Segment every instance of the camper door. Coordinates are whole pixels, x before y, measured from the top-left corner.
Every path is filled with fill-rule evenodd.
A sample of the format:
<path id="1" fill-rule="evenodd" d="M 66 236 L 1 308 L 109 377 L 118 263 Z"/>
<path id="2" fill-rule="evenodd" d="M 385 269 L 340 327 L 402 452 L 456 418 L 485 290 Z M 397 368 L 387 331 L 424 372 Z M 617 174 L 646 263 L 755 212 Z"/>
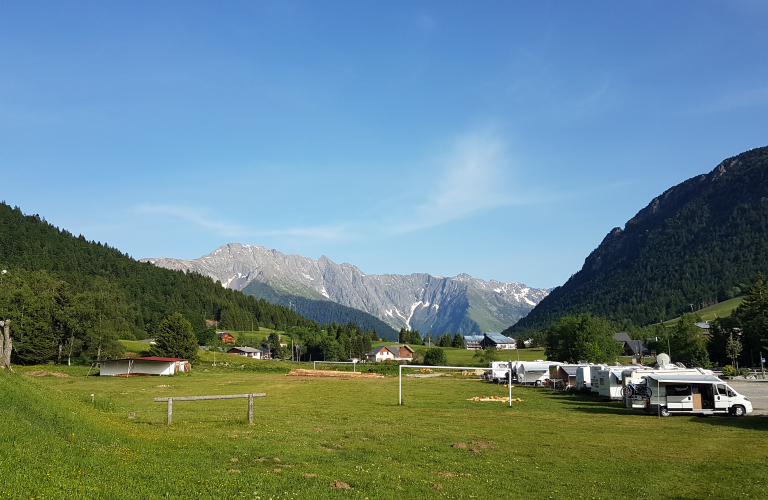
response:
<path id="1" fill-rule="evenodd" d="M 667 408 L 670 410 L 693 410 L 693 399 L 690 385 L 667 385 L 666 388 Z"/>
<path id="2" fill-rule="evenodd" d="M 733 390 L 725 384 L 716 384 L 715 405 L 715 411 L 728 411 L 733 403 L 732 398 L 734 398 L 735 394 Z"/>

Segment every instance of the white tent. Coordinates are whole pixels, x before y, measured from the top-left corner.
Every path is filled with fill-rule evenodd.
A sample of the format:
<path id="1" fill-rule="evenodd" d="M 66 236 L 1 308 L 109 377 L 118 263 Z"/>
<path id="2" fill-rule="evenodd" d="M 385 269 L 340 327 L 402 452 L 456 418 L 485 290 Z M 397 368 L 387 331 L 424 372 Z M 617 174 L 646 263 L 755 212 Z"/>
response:
<path id="1" fill-rule="evenodd" d="M 151 357 L 144 357 L 115 360 L 101 361 L 100 376 L 135 376 L 154 375 L 158 376 L 165 375 L 173 375 L 179 372 L 190 372 L 190 365 L 188 360 L 179 358 Z"/>

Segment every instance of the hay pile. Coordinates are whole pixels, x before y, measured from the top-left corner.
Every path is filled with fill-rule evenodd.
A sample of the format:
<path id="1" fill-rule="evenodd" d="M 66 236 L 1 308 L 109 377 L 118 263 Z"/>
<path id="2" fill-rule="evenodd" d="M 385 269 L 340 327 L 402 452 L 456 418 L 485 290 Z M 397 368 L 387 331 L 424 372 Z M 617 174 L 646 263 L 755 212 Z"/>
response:
<path id="1" fill-rule="evenodd" d="M 341 371 L 323 370 L 293 369 L 286 376 L 324 377 L 343 378 L 384 378 L 384 376 L 380 374 L 372 373 L 346 372 Z"/>

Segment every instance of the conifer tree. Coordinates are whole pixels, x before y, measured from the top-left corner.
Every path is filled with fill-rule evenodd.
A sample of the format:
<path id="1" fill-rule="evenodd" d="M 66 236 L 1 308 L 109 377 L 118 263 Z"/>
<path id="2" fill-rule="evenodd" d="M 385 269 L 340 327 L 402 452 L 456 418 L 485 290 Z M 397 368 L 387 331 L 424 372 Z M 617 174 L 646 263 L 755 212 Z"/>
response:
<path id="1" fill-rule="evenodd" d="M 155 339 L 155 345 L 150 349 L 150 353 L 155 356 L 169 357 L 189 359 L 194 359 L 197 355 L 199 347 L 190 322 L 183 317 L 180 313 L 175 313 L 162 321 L 160 325 L 158 333 Z"/>

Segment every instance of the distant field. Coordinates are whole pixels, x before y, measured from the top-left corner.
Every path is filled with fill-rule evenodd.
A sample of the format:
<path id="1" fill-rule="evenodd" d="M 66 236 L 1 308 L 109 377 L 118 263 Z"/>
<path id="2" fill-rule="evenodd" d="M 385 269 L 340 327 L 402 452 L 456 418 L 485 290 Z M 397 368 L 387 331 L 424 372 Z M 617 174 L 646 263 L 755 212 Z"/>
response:
<path id="1" fill-rule="evenodd" d="M 192 374 L 169 377 L 84 377 L 86 367 L 55 368 L 71 377 L 29 377 L 22 373 L 55 367 L 17 367 L 14 374 L 0 373 L 0 427 L 1 498 L 249 498 L 255 500 L 349 498 L 371 499 L 476 498 L 703 499 L 763 498 L 768 474 L 768 418 L 682 417 L 659 419 L 590 397 L 516 386 L 512 395 L 523 400 L 512 405 L 466 401 L 473 396 L 506 396 L 507 388 L 461 376 L 403 380 L 404 406 L 397 406 L 398 377 L 378 379 L 324 379 L 287 377 L 282 373 L 262 373 L 248 368 L 286 371 L 295 364 L 237 359 L 234 355 L 219 355 L 216 368 L 208 358 L 194 365 Z M 256 426 L 247 425 L 245 400 L 174 402 L 173 426 L 165 425 L 167 404 L 153 402 L 154 397 L 247 393 L 266 392 L 254 403 Z M 350 485 L 351 491 L 328 488 L 336 480 Z"/>
<path id="2" fill-rule="evenodd" d="M 712 306 L 696 311 L 703 321 L 712 321 L 717 318 L 729 317 L 735 308 L 736 309 L 743 301 L 745 297 L 737 297 L 716 304 Z M 679 322 L 679 317 L 674 319 L 666 321 L 661 324 L 668 328 L 673 327 Z"/>
<path id="3" fill-rule="evenodd" d="M 477 351 L 454 348 L 442 348 L 445 350 L 448 364 L 455 366 L 487 366 L 487 363 L 483 364 L 473 357 Z M 527 349 L 522 349 L 498 351 L 498 360 L 502 361 L 509 360 L 533 361 L 539 359 L 546 360 L 543 348 L 531 348 Z M 384 342 L 373 342 L 374 347 L 378 346 L 399 345 L 398 343 Z M 416 350 L 425 350 L 429 348 L 425 346 L 410 346 Z"/>

